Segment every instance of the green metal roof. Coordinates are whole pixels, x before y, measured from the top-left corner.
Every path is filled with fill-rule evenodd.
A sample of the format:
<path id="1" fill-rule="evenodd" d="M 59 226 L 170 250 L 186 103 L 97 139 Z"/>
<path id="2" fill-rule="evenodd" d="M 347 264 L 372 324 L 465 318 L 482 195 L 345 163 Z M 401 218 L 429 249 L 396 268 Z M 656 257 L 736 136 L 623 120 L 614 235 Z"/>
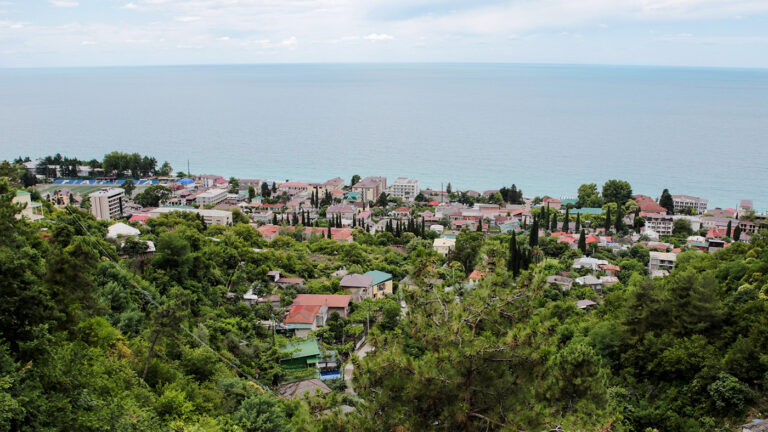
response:
<path id="1" fill-rule="evenodd" d="M 21 196 L 30 195 L 30 193 L 22 190 L 17 190 L 16 192 L 16 196 Z"/>
<path id="2" fill-rule="evenodd" d="M 571 209 L 570 212 L 572 214 L 580 213 L 581 214 L 601 214 L 604 212 L 602 208 L 581 208 L 579 209 Z"/>
<path id="3" fill-rule="evenodd" d="M 315 357 L 320 355 L 319 347 L 315 338 L 302 341 L 289 341 L 285 347 L 281 348 L 281 353 L 287 356 L 282 359 L 292 359 L 308 357 Z"/>
<path id="4" fill-rule="evenodd" d="M 562 199 L 561 201 L 561 205 L 565 205 L 570 204 L 576 205 L 578 203 L 578 199 L 570 198 L 568 199 Z"/>
<path id="5" fill-rule="evenodd" d="M 382 272 L 377 270 L 373 270 L 368 272 L 363 275 L 373 277 L 372 285 L 377 285 L 392 279 L 392 275 L 388 273 Z"/>

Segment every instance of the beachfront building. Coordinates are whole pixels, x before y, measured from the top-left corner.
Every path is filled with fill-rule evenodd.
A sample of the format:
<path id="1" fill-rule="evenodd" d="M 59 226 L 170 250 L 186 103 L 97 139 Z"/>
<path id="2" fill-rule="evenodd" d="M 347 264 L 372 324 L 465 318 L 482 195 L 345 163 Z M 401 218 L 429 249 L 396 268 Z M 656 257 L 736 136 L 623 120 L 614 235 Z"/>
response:
<path id="1" fill-rule="evenodd" d="M 361 201 L 374 201 L 378 198 L 380 194 L 386 190 L 386 177 L 371 176 L 373 177 L 367 177 L 352 186 L 352 191 L 360 193 Z"/>
<path id="2" fill-rule="evenodd" d="M 399 198 L 405 201 L 412 202 L 420 192 L 419 181 L 415 179 L 411 179 L 403 177 L 398 177 L 390 187 L 389 192 L 392 197 Z"/>
<path id="3" fill-rule="evenodd" d="M 702 199 L 701 198 L 684 195 L 672 195 L 675 213 L 683 212 L 687 211 L 692 208 L 695 214 L 701 214 L 705 213 L 707 208 L 708 200 Z"/>
<path id="4" fill-rule="evenodd" d="M 201 193 L 196 197 L 196 203 L 202 206 L 214 204 L 217 204 L 227 199 L 227 191 L 223 189 L 214 188 Z"/>
<path id="5" fill-rule="evenodd" d="M 97 220 L 106 220 L 115 219 L 123 216 L 125 204 L 124 190 L 120 188 L 105 188 L 90 194 L 91 213 Z"/>

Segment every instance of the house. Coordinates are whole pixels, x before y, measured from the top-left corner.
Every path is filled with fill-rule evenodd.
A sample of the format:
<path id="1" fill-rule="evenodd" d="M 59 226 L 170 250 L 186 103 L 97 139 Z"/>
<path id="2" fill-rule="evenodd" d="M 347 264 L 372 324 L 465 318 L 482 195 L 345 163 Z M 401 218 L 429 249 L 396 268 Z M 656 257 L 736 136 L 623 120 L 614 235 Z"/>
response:
<path id="1" fill-rule="evenodd" d="M 295 305 L 294 303 L 283 322 L 288 330 L 293 330 L 296 337 L 307 337 L 310 332 L 318 329 L 324 326 L 328 316 L 328 309 L 326 306 L 314 305 Z"/>
<path id="2" fill-rule="evenodd" d="M 749 423 L 741 426 L 741 432 L 768 432 L 768 420 L 760 420 L 756 419 Z"/>
<path id="3" fill-rule="evenodd" d="M 548 207 L 553 210 L 560 210 L 561 206 L 561 200 L 553 198 L 546 197 L 541 201 L 540 206 L 544 207 Z"/>
<path id="4" fill-rule="evenodd" d="M 357 212 L 356 208 L 350 205 L 340 204 L 329 206 L 326 210 L 326 216 L 336 216 L 341 215 L 342 220 L 346 220 L 351 221 Z"/>
<path id="5" fill-rule="evenodd" d="M 344 180 L 339 177 L 336 177 L 336 178 L 326 181 L 323 185 L 327 191 L 341 190 L 344 186 L 345 184 Z"/>
<path id="6" fill-rule="evenodd" d="M 707 251 L 711 253 L 716 252 L 716 251 L 724 248 L 727 244 L 725 241 L 717 239 L 708 239 L 707 242 Z"/>
<path id="7" fill-rule="evenodd" d="M 380 195 L 380 194 L 386 190 L 386 177 L 371 176 L 373 177 L 367 177 L 352 186 L 352 191 L 360 193 L 361 200 L 368 202 L 369 201 L 375 201 Z"/>
<path id="8" fill-rule="evenodd" d="M 741 200 L 739 206 L 737 210 L 737 215 L 740 219 L 741 218 L 745 216 L 754 211 L 754 207 L 753 202 L 752 200 Z"/>
<path id="9" fill-rule="evenodd" d="M 605 271 L 606 275 L 611 276 L 616 276 L 617 273 L 621 270 L 620 267 L 612 264 L 600 264 L 599 267 L 601 270 Z"/>
<path id="10" fill-rule="evenodd" d="M 331 389 L 319 379 L 313 378 L 314 379 L 303 380 L 280 385 L 277 389 L 278 395 L 284 398 L 290 399 L 303 397 L 305 394 L 314 395 L 319 391 L 323 394 L 327 394 L 331 392 Z"/>
<path id="11" fill-rule="evenodd" d="M 408 217 L 410 214 L 410 209 L 407 207 L 402 206 L 404 207 L 399 207 L 393 211 L 395 217 Z"/>
<path id="12" fill-rule="evenodd" d="M 663 214 L 667 214 L 667 209 L 663 207 L 651 198 L 647 196 L 643 195 L 634 195 L 633 198 L 637 203 L 639 207 L 641 212 L 648 213 Z"/>
<path id="13" fill-rule="evenodd" d="M 701 214 L 705 213 L 707 208 L 708 200 L 703 199 L 686 195 L 672 195 L 675 213 L 690 211 L 691 208 L 694 214 Z"/>
<path id="14" fill-rule="evenodd" d="M 22 209 L 20 213 L 15 216 L 19 219 L 24 218 L 32 221 L 41 219 L 43 218 L 42 211 L 43 208 L 41 203 L 32 201 L 30 192 L 18 190 L 12 200 L 13 204 L 21 205 Z"/>
<path id="15" fill-rule="evenodd" d="M 614 276 L 602 276 L 601 275 L 600 280 L 604 288 L 612 285 L 619 282 L 618 278 Z"/>
<path id="16" fill-rule="evenodd" d="M 205 174 L 199 176 L 196 178 L 197 182 L 201 184 L 203 187 L 208 188 L 212 187 L 216 185 L 218 181 L 224 180 L 226 182 L 221 176 L 215 175 L 209 175 Z"/>
<path id="17" fill-rule="evenodd" d="M 547 276 L 546 280 L 548 284 L 555 284 L 559 286 L 564 292 L 570 290 L 573 284 L 573 279 L 562 276 L 554 275 L 552 276 Z"/>
<path id="18" fill-rule="evenodd" d="M 577 308 L 581 309 L 585 309 L 593 307 L 597 305 L 597 303 L 591 300 L 580 300 L 575 302 Z"/>
<path id="19" fill-rule="evenodd" d="M 312 338 L 307 340 L 291 341 L 287 342 L 280 350 L 281 354 L 280 364 L 287 369 L 292 369 L 297 370 L 317 367 L 320 355 L 320 350 L 316 340 Z"/>
<path id="20" fill-rule="evenodd" d="M 340 282 L 340 286 L 348 292 L 351 296 L 352 301 L 357 303 L 361 302 L 364 298 L 368 298 L 372 297 L 371 289 L 373 284 L 373 277 L 361 274 L 351 274 L 343 277 Z"/>
<path id="21" fill-rule="evenodd" d="M 309 188 L 309 184 L 301 182 L 286 182 L 279 185 L 279 190 L 285 192 L 290 195 L 295 195 L 300 193 L 307 192 Z"/>
<path id="22" fill-rule="evenodd" d="M 214 210 L 196 209 L 189 207 L 182 207 L 167 206 L 154 209 L 148 213 L 153 217 L 157 217 L 163 214 L 175 211 L 198 213 L 203 219 L 206 225 L 232 225 L 232 212 L 219 210 Z"/>
<path id="23" fill-rule="evenodd" d="M 576 269 L 587 268 L 593 271 L 598 271 L 601 265 L 606 265 L 610 264 L 607 261 L 589 257 L 582 257 L 574 260 L 573 265 L 572 263 L 572 268 Z"/>
<path id="24" fill-rule="evenodd" d="M 337 295 L 315 294 L 297 294 L 292 305 L 297 306 L 322 306 L 326 307 L 329 315 L 334 312 L 338 312 L 340 316 L 344 317 L 348 316 L 349 310 L 349 306 L 351 299 L 351 295 Z"/>
<path id="25" fill-rule="evenodd" d="M 677 255 L 673 253 L 650 251 L 650 257 L 648 267 L 649 272 L 652 272 L 656 270 L 673 270 Z"/>
<path id="26" fill-rule="evenodd" d="M 388 273 L 376 270 L 366 272 L 363 276 L 372 277 L 371 288 L 371 292 L 373 299 L 378 299 L 393 293 L 393 288 L 392 275 Z"/>
<path id="27" fill-rule="evenodd" d="M 456 238 L 438 238 L 433 240 L 433 247 L 435 251 L 444 256 L 448 255 L 451 252 L 455 249 L 456 242 Z"/>
<path id="28" fill-rule="evenodd" d="M 472 271 L 468 277 L 469 284 L 471 285 L 475 285 L 485 276 L 485 272 L 476 269 Z"/>
<path id="29" fill-rule="evenodd" d="M 298 285 L 300 286 L 304 284 L 304 279 L 298 278 L 291 278 L 281 277 L 275 281 L 276 284 L 282 287 L 286 287 L 290 285 Z"/>
<path id="30" fill-rule="evenodd" d="M 601 280 L 591 275 L 586 275 L 588 276 L 583 276 L 575 279 L 575 283 L 589 287 L 599 294 L 602 292 L 603 284 Z"/>

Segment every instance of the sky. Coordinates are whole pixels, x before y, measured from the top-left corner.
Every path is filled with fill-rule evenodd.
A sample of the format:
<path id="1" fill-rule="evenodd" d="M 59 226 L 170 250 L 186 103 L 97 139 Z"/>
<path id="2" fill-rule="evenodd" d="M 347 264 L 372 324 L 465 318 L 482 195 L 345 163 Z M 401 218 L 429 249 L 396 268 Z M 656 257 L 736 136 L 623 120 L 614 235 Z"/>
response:
<path id="1" fill-rule="evenodd" d="M 0 67 L 122 66 L 129 65 L 363 62 L 476 62 L 650 65 L 768 68 L 768 0 L 0 0 Z"/>

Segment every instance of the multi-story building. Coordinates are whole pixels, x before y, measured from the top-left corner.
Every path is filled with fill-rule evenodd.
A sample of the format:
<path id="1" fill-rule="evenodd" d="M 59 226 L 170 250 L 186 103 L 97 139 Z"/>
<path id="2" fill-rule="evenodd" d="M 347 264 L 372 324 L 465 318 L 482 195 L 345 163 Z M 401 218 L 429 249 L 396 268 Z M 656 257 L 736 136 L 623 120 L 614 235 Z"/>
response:
<path id="1" fill-rule="evenodd" d="M 25 218 L 32 221 L 42 219 L 43 217 L 42 211 L 44 206 L 39 202 L 33 202 L 31 199 L 31 195 L 29 192 L 18 190 L 12 201 L 15 204 L 19 205 L 23 208 L 20 213 L 16 215 L 17 219 Z"/>
<path id="2" fill-rule="evenodd" d="M 403 177 L 399 177 L 394 182 L 389 189 L 391 197 L 399 198 L 405 201 L 413 201 L 420 192 L 419 181 L 415 179 L 411 179 Z"/>
<path id="3" fill-rule="evenodd" d="M 217 204 L 227 199 L 227 191 L 223 189 L 214 188 L 201 193 L 196 197 L 196 203 L 202 206 L 207 205 L 213 204 Z"/>
<path id="4" fill-rule="evenodd" d="M 90 194 L 91 213 L 97 220 L 104 220 L 115 219 L 123 216 L 125 203 L 124 189 L 118 188 L 105 188 Z"/>
<path id="5" fill-rule="evenodd" d="M 650 256 L 648 267 L 649 272 L 660 270 L 666 270 L 671 271 L 674 267 L 676 259 L 676 254 L 672 253 L 661 252 L 651 251 Z"/>
<path id="6" fill-rule="evenodd" d="M 641 213 L 641 214 L 645 219 L 645 229 L 654 231 L 660 235 L 672 235 L 674 220 L 672 216 L 663 214 Z"/>
<path id="7" fill-rule="evenodd" d="M 196 213 L 202 216 L 204 222 L 208 225 L 232 225 L 232 212 L 221 210 L 214 210 L 198 209 L 187 207 L 160 207 L 150 211 L 149 213 L 150 217 L 157 217 L 163 214 L 175 211 L 188 212 Z"/>
<path id="8" fill-rule="evenodd" d="M 707 208 L 708 200 L 702 199 L 701 198 L 684 195 L 672 195 L 674 209 L 676 213 L 693 209 L 696 214 L 701 214 L 705 213 Z"/>
<path id="9" fill-rule="evenodd" d="M 373 177 L 366 177 L 354 185 L 352 187 L 353 192 L 359 192 L 361 196 L 361 201 L 375 201 L 380 195 L 380 194 L 386 190 L 386 178 L 375 176 Z"/>

